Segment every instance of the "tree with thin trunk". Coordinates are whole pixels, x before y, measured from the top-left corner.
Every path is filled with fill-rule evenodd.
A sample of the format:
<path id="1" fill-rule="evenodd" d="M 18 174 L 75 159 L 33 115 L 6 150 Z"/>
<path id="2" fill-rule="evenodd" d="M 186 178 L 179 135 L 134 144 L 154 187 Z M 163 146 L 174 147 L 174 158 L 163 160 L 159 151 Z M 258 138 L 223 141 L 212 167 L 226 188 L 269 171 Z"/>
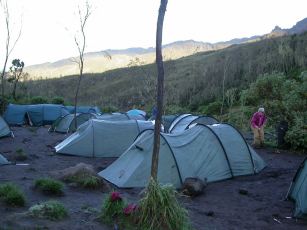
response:
<path id="1" fill-rule="evenodd" d="M 5 56 L 3 68 L 1 74 L 1 94 L 0 113 L 3 113 L 5 109 L 5 88 L 4 86 L 5 82 L 6 68 L 9 57 L 11 53 L 15 47 L 21 35 L 21 32 L 22 26 L 21 26 L 18 34 L 17 37 L 13 43 L 12 44 L 11 29 L 11 22 L 8 4 L 6 0 L 1 0 L 0 2 L 2 10 L 4 14 L 5 18 L 6 37 L 5 52 Z"/>
<path id="2" fill-rule="evenodd" d="M 225 58 L 224 65 L 223 75 L 222 88 L 222 104 L 220 110 L 220 112 L 221 118 L 224 112 L 224 108 L 225 96 L 225 83 L 227 75 L 228 69 L 230 65 L 230 59 L 228 56 Z"/>
<path id="3" fill-rule="evenodd" d="M 12 96 L 14 99 L 14 100 L 18 99 L 16 97 L 16 93 L 17 85 L 19 81 L 22 76 L 24 67 L 24 62 L 19 59 L 14 59 L 12 62 L 12 66 L 10 68 L 10 75 L 8 79 L 8 83 L 9 82 L 13 84 Z"/>
<path id="4" fill-rule="evenodd" d="M 154 133 L 154 142 L 152 158 L 151 175 L 153 180 L 157 181 L 158 166 L 159 155 L 160 143 L 160 136 L 163 107 L 164 85 L 164 68 L 162 54 L 162 39 L 163 23 L 167 4 L 168 0 L 161 0 L 157 24 L 156 39 L 156 61 L 158 73 L 157 86 L 157 113 L 155 122 Z"/>
<path id="5" fill-rule="evenodd" d="M 82 12 L 79 6 L 78 9 L 81 37 L 78 38 L 76 34 L 74 37 L 74 40 L 78 50 L 79 55 L 77 60 L 76 58 L 75 62 L 78 64 L 79 70 L 79 75 L 75 94 L 74 105 L 74 122 L 75 128 L 77 128 L 77 121 L 76 117 L 77 111 L 78 98 L 81 82 L 83 76 L 84 62 L 84 55 L 86 43 L 86 39 L 85 28 L 87 21 L 91 14 L 91 7 L 87 0 L 85 6 L 85 10 L 84 15 Z"/>
<path id="6" fill-rule="evenodd" d="M 161 0 L 157 24 L 156 39 L 156 62 L 158 71 L 157 88 L 157 114 L 155 122 L 154 137 L 151 171 L 151 178 L 148 185 L 145 197 L 140 201 L 139 210 L 140 215 L 138 221 L 138 229 L 145 229 L 152 230 L 156 229 L 183 230 L 188 230 L 190 227 L 186 210 L 180 206 L 175 196 L 176 192 L 172 187 L 166 186 L 160 186 L 157 178 L 160 146 L 160 135 L 163 106 L 164 84 L 164 70 L 162 52 L 161 45 L 162 47 L 162 34 L 164 17 L 168 0 Z"/>

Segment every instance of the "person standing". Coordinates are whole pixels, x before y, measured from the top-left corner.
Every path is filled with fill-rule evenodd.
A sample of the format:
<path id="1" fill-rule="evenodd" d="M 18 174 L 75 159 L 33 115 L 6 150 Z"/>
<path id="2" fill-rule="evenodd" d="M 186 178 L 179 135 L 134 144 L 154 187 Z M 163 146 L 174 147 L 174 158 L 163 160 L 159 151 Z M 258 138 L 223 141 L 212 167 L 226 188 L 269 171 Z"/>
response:
<path id="1" fill-rule="evenodd" d="M 266 117 L 264 107 L 263 109 L 262 107 L 258 109 L 258 112 L 255 112 L 252 117 L 251 120 L 251 128 L 253 131 L 254 137 L 253 146 L 257 148 L 262 147 L 263 147 L 264 143 L 264 126 L 266 122 L 267 118 Z"/>

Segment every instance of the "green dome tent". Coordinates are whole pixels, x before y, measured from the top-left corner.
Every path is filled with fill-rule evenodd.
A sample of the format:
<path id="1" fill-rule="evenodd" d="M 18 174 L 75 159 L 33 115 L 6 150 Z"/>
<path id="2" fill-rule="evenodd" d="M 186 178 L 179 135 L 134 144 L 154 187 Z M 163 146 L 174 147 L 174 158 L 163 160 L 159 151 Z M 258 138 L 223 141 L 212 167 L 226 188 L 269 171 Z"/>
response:
<path id="1" fill-rule="evenodd" d="M 148 121 L 129 120 L 125 121 L 110 121 L 94 119 L 91 119 L 79 127 L 77 131 L 55 147 L 57 153 L 90 157 L 117 157 L 125 151 L 133 142 L 140 132 L 144 130 L 149 128 L 153 128 L 152 122 Z"/>
<path id="2" fill-rule="evenodd" d="M 197 125 L 180 133 L 172 134 L 161 133 L 158 175 L 158 181 L 163 184 L 173 184 L 176 188 L 180 188 L 185 179 L 189 177 L 196 177 L 207 180 L 209 182 L 219 181 L 237 176 L 254 174 L 259 172 L 265 167 L 265 163 L 261 158 L 245 141 L 241 134 L 234 128 L 227 124 L 207 125 Z M 112 183 L 121 188 L 138 187 L 145 187 L 149 180 L 150 174 L 154 134 L 153 130 L 145 130 L 123 154 L 107 168 L 99 173 L 100 176 Z"/>
<path id="3" fill-rule="evenodd" d="M 29 124 L 35 126 L 47 125 L 51 125 L 56 119 L 69 113 L 63 105 L 51 104 L 24 105 L 9 104 L 6 110 L 4 115 L 4 119 L 6 120 L 9 125 L 20 125 Z"/>
<path id="4" fill-rule="evenodd" d="M 119 113 L 109 114 L 97 115 L 94 113 L 79 113 L 81 114 L 77 114 L 77 128 L 84 123 L 90 119 L 95 119 L 111 121 L 116 121 L 135 120 L 144 120 L 144 117 L 140 115 L 129 115 L 125 113 Z M 53 132 L 51 131 L 62 133 L 74 132 L 76 131 L 75 124 L 74 114 L 68 114 L 66 115 L 58 118 L 53 124 L 49 130 L 49 131 Z"/>
<path id="5" fill-rule="evenodd" d="M 97 117 L 95 114 L 89 113 L 80 113 L 76 115 L 76 119 L 74 116 L 74 114 L 68 114 L 64 116 L 58 118 L 52 125 L 49 130 L 49 131 L 53 132 L 66 133 L 70 132 L 74 132 L 76 131 L 75 122 L 75 118 L 77 121 L 77 128 L 84 123 L 90 119 L 94 118 L 98 118 Z"/>
<path id="6" fill-rule="evenodd" d="M 0 116 L 0 138 L 3 137 L 9 136 L 12 135 L 12 134 L 9 127 L 4 119 Z"/>
<path id="7" fill-rule="evenodd" d="M 190 125 L 198 123 L 198 124 L 209 125 L 220 123 L 216 119 L 210 116 L 204 115 L 199 116 L 197 115 L 187 114 L 183 114 L 179 116 L 173 121 L 168 130 L 169 133 L 176 133 L 181 132 L 188 128 L 189 128 Z"/>
<path id="8" fill-rule="evenodd" d="M 295 210 L 293 216 L 298 218 L 303 217 L 307 218 L 307 157 L 302 163 L 296 173 L 289 189 L 288 195 L 287 197 L 292 200 L 295 201 Z"/>

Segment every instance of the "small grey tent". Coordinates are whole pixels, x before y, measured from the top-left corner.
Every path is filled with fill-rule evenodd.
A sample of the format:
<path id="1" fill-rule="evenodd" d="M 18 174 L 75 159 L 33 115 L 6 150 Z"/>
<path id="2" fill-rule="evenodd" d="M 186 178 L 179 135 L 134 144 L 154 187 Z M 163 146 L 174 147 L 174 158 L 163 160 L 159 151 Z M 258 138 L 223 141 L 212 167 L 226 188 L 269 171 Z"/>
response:
<path id="1" fill-rule="evenodd" d="M 297 171 L 296 175 L 295 175 L 290 187 L 288 194 L 288 198 L 295 201 L 295 206 L 294 217 L 298 217 L 299 218 L 303 217 L 307 218 L 307 157 L 302 163 Z"/>
<path id="2" fill-rule="evenodd" d="M 52 125 L 49 130 L 49 131 L 53 132 L 66 133 L 71 132 L 75 132 L 76 130 L 78 127 L 90 119 L 98 117 L 95 114 L 91 113 L 80 113 L 76 115 L 76 119 L 74 115 L 75 114 L 68 114 L 64 116 L 58 118 Z M 77 122 L 77 127 L 76 129 L 75 124 L 75 118 Z"/>
<path id="3" fill-rule="evenodd" d="M 6 165 L 11 163 L 3 156 L 2 155 L 1 153 L 0 155 L 0 165 Z"/>
<path id="4" fill-rule="evenodd" d="M 219 123 L 216 119 L 210 116 L 202 115 L 202 116 L 187 114 L 183 114 L 179 116 L 172 122 L 172 123 L 168 131 L 170 133 L 176 133 L 181 132 L 188 128 L 193 124 L 197 124 L 195 123 L 206 125 L 210 125 Z"/>
<path id="5" fill-rule="evenodd" d="M 248 175 L 257 173 L 265 167 L 265 163 L 255 151 L 247 144 L 242 136 L 236 129 L 229 125 L 225 124 L 209 125 L 197 125 L 180 133 L 172 134 L 161 133 L 158 175 L 158 181 L 163 184 L 173 184 L 176 188 L 180 188 L 182 184 L 187 177 L 197 177 L 212 182 L 243 175 Z M 153 142 L 153 130 L 147 130 L 140 134 L 134 143 L 114 162 L 104 170 L 99 173 L 99 175 L 120 188 L 139 187 L 145 187 L 148 183 L 150 176 Z"/>
<path id="6" fill-rule="evenodd" d="M 117 157 L 121 155 L 133 142 L 140 132 L 144 130 L 149 128 L 153 128 L 152 122 L 148 121 L 126 120 L 128 121 L 109 121 L 94 119 L 92 119 L 80 126 L 77 131 L 55 147 L 57 153 L 90 157 Z"/>
<path id="7" fill-rule="evenodd" d="M 0 116 L 0 139 L 1 137 L 10 136 L 12 134 L 9 127 L 4 119 Z"/>

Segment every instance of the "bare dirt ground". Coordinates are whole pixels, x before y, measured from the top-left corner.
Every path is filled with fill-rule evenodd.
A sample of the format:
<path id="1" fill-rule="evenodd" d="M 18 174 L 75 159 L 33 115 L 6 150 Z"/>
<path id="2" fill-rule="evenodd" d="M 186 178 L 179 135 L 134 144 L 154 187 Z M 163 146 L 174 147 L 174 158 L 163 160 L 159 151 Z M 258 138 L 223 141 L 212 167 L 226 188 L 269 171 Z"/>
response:
<path id="1" fill-rule="evenodd" d="M 15 160 L 16 150 L 21 149 L 29 156 L 26 160 L 18 163 L 25 163 L 29 165 L 14 165 L 0 166 L 0 183 L 12 182 L 18 185 L 23 191 L 26 197 L 26 206 L 21 208 L 17 207 L 9 207 L 0 201 L 0 229 L 105 229 L 112 229 L 97 220 L 97 213 L 101 208 L 102 202 L 106 194 L 104 189 L 90 190 L 73 187 L 66 184 L 63 196 L 57 197 L 44 195 L 39 191 L 33 189 L 34 180 L 44 177 L 48 177 L 51 171 L 67 168 L 81 162 L 93 165 L 98 172 L 112 163 L 115 159 L 88 158 L 60 155 L 54 153 L 53 147 L 68 136 L 55 133 L 48 133 L 48 127 L 33 128 L 27 127 L 12 127 L 16 138 L 0 138 L 0 152 L 11 161 Z M 206 188 L 204 194 L 194 198 L 179 196 L 180 202 L 187 208 L 194 229 L 307 229 L 307 220 L 302 220 L 290 218 L 295 204 L 284 200 L 291 181 L 299 165 L 303 160 L 305 156 L 282 151 L 277 151 L 273 149 L 262 149 L 256 151 L 266 160 L 267 166 L 259 175 L 246 176 L 210 184 Z M 69 217 L 60 221 L 52 221 L 30 217 L 24 214 L 32 205 L 48 200 L 58 200 L 64 204 L 69 212 Z M 121 190 L 117 189 L 130 201 L 138 201 L 140 189 L 127 189 Z M 246 194 L 241 194 L 239 190 L 244 190 Z"/>

